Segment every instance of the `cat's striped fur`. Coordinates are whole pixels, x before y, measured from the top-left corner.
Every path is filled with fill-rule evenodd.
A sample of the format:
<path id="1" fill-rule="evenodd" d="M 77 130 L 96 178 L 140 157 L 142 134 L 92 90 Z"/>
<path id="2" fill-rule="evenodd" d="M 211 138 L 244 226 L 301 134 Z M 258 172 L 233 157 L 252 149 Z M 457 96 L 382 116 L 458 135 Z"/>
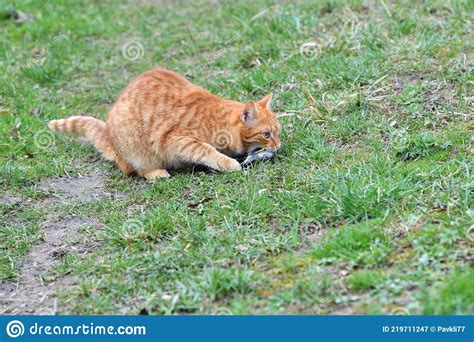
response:
<path id="1" fill-rule="evenodd" d="M 258 102 L 249 101 L 245 104 L 220 98 L 191 83 L 183 77 L 171 71 L 157 68 L 140 75 L 127 86 L 111 109 L 106 122 L 87 116 L 74 116 L 66 119 L 54 120 L 48 124 L 53 131 L 78 133 L 90 140 L 106 159 L 115 161 L 118 167 L 127 175 L 134 172 L 148 179 L 169 176 L 167 170 L 194 164 L 202 164 L 219 171 L 236 171 L 241 169 L 240 165 L 233 157 L 261 148 L 274 153 L 280 146 L 280 125 L 275 115 L 270 109 L 271 93 Z"/>

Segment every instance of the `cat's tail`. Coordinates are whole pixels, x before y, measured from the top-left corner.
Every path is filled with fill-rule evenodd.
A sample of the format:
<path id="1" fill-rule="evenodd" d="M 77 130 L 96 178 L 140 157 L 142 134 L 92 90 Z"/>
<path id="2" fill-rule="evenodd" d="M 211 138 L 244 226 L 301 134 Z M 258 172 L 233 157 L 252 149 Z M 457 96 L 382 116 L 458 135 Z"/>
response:
<path id="1" fill-rule="evenodd" d="M 116 156 L 115 152 L 108 135 L 105 122 L 89 116 L 73 116 L 66 119 L 53 120 L 48 123 L 51 130 L 58 132 L 62 132 L 77 133 L 83 136 L 93 144 L 102 154 L 105 159 L 112 161 L 114 161 Z"/>

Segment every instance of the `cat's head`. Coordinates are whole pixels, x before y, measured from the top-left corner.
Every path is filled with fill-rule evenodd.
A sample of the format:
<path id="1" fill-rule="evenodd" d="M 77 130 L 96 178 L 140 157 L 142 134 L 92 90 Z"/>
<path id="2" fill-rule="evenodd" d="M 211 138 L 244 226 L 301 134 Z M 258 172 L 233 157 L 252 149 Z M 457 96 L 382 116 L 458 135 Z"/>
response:
<path id="1" fill-rule="evenodd" d="M 276 152 L 281 147 L 280 136 L 281 127 L 275 115 L 271 109 L 271 104 L 272 94 L 270 93 L 260 100 L 256 102 L 250 101 L 245 104 L 243 109 L 240 114 L 241 125 L 240 134 L 241 141 L 243 146 L 244 152 L 249 153 L 261 149 L 272 152 Z"/>

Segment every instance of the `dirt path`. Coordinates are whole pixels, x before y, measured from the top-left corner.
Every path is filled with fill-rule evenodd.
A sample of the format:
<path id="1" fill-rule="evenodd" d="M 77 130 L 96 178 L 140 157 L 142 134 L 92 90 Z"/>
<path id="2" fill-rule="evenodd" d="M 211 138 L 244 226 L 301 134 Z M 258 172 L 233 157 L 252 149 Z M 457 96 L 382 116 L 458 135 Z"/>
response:
<path id="1" fill-rule="evenodd" d="M 106 191 L 104 177 L 99 171 L 90 175 L 74 178 L 65 177 L 44 179 L 38 186 L 39 190 L 50 195 L 47 199 L 33 205 L 44 208 L 48 213 L 45 220 L 41 223 L 41 228 L 44 234 L 41 242 L 31 247 L 20 263 L 18 280 L 14 283 L 10 282 L 0 283 L 0 314 L 55 314 L 63 312 L 65 308 L 63 304 L 58 301 L 57 289 L 63 290 L 73 285 L 77 280 L 73 276 L 55 277 L 52 271 L 53 267 L 60 264 L 64 255 L 84 255 L 97 248 L 97 243 L 91 242 L 81 233 L 81 229 L 88 227 L 95 229 L 102 229 L 96 217 L 86 216 L 63 215 L 54 211 L 54 205 L 64 205 L 76 202 L 87 202 L 96 201 L 106 198 L 118 199 L 123 198 L 124 194 L 113 194 Z M 14 197 L 17 205 L 31 205 L 31 200 Z"/>

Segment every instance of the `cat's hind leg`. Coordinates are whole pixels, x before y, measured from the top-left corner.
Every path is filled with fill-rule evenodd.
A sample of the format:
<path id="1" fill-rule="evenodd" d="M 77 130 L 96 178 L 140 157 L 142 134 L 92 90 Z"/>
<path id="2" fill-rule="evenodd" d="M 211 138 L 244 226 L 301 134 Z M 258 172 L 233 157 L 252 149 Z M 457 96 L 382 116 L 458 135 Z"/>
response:
<path id="1" fill-rule="evenodd" d="M 134 168 L 121 157 L 122 156 L 116 155 L 115 158 L 115 162 L 117 166 L 124 174 L 128 176 L 134 172 Z"/>

